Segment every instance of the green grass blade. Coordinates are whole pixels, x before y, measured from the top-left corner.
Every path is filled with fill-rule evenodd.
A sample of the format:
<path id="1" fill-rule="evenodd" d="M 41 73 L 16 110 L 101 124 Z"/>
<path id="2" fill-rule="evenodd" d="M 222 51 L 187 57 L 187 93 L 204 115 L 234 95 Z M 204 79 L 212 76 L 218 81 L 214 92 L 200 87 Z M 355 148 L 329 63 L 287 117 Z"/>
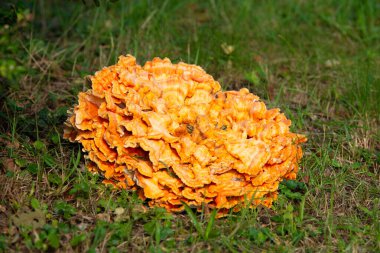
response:
<path id="1" fill-rule="evenodd" d="M 196 216 L 189 206 L 186 203 L 182 202 L 184 206 L 186 212 L 190 218 L 191 221 L 197 231 L 200 236 L 202 236 L 204 235 L 202 226 L 201 225 L 198 221 Z"/>
<path id="2" fill-rule="evenodd" d="M 206 240 L 208 240 L 210 233 L 212 230 L 215 220 L 217 212 L 217 209 L 214 209 L 211 214 L 210 219 L 208 223 L 205 231 L 204 238 Z"/>

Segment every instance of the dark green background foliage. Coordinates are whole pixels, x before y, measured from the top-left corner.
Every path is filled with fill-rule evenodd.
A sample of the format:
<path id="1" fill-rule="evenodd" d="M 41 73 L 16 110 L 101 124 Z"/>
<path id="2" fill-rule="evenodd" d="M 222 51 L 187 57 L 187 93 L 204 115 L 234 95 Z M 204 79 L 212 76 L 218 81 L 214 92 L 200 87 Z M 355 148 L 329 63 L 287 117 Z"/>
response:
<path id="1" fill-rule="evenodd" d="M 380 3 L 374 0 L 260 1 L 249 0 L 233 1 L 120 1 L 91 0 L 75 1 L 11 1 L 0 5 L 0 251 L 9 252 L 39 251 L 114 252 L 249 252 L 263 250 L 280 252 L 349 251 L 375 252 L 380 250 L 379 130 L 380 112 Z M 85 78 L 105 66 L 114 64 L 120 54 L 133 54 L 140 64 L 156 56 L 168 57 L 174 62 L 183 61 L 200 65 L 220 82 L 224 89 L 237 89 L 245 87 L 262 98 L 269 107 L 279 107 L 293 121 L 292 130 L 308 135 L 309 140 L 304 146 L 304 156 L 297 181 L 281 182 L 279 199 L 272 208 L 245 209 L 221 219 L 215 219 L 215 212 L 205 206 L 203 213 L 196 213 L 189 206 L 184 213 L 171 214 L 159 208 L 150 209 L 133 192 L 112 190 L 101 184 L 102 176 L 88 173 L 80 146 L 62 139 L 62 128 L 69 108 L 76 103 L 78 92 L 90 88 Z"/>

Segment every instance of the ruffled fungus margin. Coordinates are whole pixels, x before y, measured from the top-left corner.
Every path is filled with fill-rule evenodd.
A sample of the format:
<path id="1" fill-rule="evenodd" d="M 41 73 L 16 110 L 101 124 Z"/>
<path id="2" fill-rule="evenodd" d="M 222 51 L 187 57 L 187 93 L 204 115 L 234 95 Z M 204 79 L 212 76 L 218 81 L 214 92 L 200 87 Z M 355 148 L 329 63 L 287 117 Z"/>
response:
<path id="1" fill-rule="evenodd" d="M 218 208 L 222 214 L 231 209 L 238 211 L 243 203 L 251 207 L 262 205 L 270 207 L 273 201 L 277 198 L 279 182 L 284 179 L 295 179 L 298 169 L 298 162 L 303 155 L 299 144 L 306 141 L 305 136 L 289 132 L 290 121 L 277 109 L 268 110 L 263 102 L 244 88 L 238 91 L 221 91 L 220 85 L 199 66 L 184 63 L 172 64 L 169 59 L 154 58 L 141 67 L 132 55 L 120 56 L 117 64 L 100 70 L 91 77 L 92 89 L 79 93 L 79 103 L 72 111 L 65 125 L 64 138 L 82 143 L 86 156 L 90 161 L 87 167 L 90 171 L 102 173 L 106 179 L 102 182 L 121 188 L 137 190 L 141 199 L 148 199 L 149 206 L 159 206 L 171 211 L 182 211 L 184 203 L 199 209 L 205 204 L 211 208 Z"/>

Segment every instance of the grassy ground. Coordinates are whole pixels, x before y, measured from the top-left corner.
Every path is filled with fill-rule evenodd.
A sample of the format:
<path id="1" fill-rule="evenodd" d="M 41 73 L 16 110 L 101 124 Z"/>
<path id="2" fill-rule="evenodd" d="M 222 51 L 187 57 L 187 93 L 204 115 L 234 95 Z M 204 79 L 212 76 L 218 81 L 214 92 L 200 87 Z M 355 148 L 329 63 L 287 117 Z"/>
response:
<path id="1" fill-rule="evenodd" d="M 376 0 L 262 1 L 100 1 L 100 6 L 96 6 L 97 1 L 41 1 L 26 1 L 7 11 L 8 5 L 1 5 L 3 13 L 17 12 L 17 22 L 12 24 L 12 15 L 0 29 L 0 157 L 2 165 L 0 169 L 0 251 L 9 252 L 39 251 L 114 252 L 250 252 L 254 251 L 299 252 L 327 252 L 331 251 L 370 252 L 380 251 L 380 143 L 379 139 L 380 105 L 380 5 Z M 134 54 L 140 63 L 155 56 L 168 57 L 174 62 L 183 61 L 201 65 L 227 89 L 246 87 L 259 96 L 271 107 L 279 106 L 293 122 L 293 130 L 308 136 L 298 180 L 282 183 L 279 199 L 271 209 L 263 208 L 242 211 L 217 220 L 205 214 L 170 214 L 161 209 L 148 209 L 132 192 L 114 191 L 100 184 L 101 178 L 86 171 L 80 146 L 62 140 L 62 129 L 67 109 L 75 103 L 77 93 L 86 88 L 84 77 L 105 66 L 115 63 L 119 54 Z"/>

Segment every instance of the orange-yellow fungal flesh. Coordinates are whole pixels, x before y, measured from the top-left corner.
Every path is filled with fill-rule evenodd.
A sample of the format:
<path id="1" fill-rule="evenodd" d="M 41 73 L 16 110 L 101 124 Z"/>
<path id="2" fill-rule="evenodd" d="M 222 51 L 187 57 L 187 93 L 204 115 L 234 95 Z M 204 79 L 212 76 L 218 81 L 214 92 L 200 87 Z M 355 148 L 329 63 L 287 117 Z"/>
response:
<path id="1" fill-rule="evenodd" d="M 277 196 L 279 182 L 284 179 L 295 179 L 298 169 L 298 163 L 302 156 L 302 151 L 299 144 L 306 141 L 305 136 L 289 132 L 291 122 L 277 109 L 268 110 L 263 102 L 244 88 L 238 91 L 221 91 L 220 85 L 199 66 L 184 63 L 172 64 L 169 59 L 154 58 L 143 66 L 138 65 L 135 58 L 129 55 L 120 57 L 117 64 L 100 70 L 91 79 L 93 88 L 78 95 L 79 104 L 75 106 L 66 123 L 64 134 L 64 138 L 81 143 L 89 161 L 88 170 L 103 174 L 105 178 L 104 183 L 127 189 L 138 190 L 140 197 L 148 200 L 150 206 L 159 206 L 171 211 L 183 211 L 183 202 L 200 210 L 203 203 L 212 208 L 220 208 L 220 214 L 227 213 L 229 209 L 237 212 L 243 204 L 252 207 L 259 205 L 270 206 Z"/>

